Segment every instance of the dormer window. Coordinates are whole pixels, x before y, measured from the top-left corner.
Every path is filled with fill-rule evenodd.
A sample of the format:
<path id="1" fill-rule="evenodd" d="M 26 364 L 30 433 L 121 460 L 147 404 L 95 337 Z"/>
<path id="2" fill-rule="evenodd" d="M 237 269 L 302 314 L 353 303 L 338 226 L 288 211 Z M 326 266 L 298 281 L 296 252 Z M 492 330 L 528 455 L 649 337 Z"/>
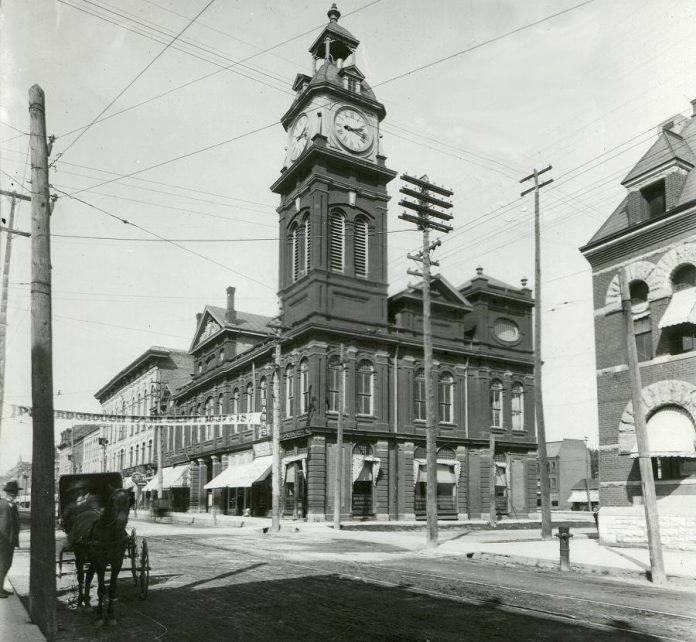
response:
<path id="1" fill-rule="evenodd" d="M 359 94 L 361 93 L 361 82 L 353 77 L 347 76 L 344 79 L 344 88 L 351 92 Z"/>
<path id="2" fill-rule="evenodd" d="M 660 216 L 666 212 L 665 187 L 664 181 L 663 180 L 642 189 L 641 194 L 646 205 L 649 218 Z"/>

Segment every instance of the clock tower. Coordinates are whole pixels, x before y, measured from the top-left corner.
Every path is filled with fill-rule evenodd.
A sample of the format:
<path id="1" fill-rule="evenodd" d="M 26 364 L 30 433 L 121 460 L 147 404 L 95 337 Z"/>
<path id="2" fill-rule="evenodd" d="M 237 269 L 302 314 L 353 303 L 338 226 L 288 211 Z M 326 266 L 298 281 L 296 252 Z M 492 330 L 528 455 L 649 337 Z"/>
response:
<path id="1" fill-rule="evenodd" d="M 295 99 L 280 121 L 287 133 L 287 150 L 280 176 L 270 189 L 280 195 L 279 218 L 279 291 L 284 311 L 284 324 L 293 329 L 309 326 L 327 326 L 361 330 L 367 326 L 374 328 L 387 325 L 387 184 L 397 173 L 386 167 L 380 141 L 380 124 L 386 113 L 356 63 L 357 39 L 339 24 L 340 13 L 334 4 L 328 13 L 329 22 L 310 47 L 312 75 L 298 74 L 293 85 Z"/>

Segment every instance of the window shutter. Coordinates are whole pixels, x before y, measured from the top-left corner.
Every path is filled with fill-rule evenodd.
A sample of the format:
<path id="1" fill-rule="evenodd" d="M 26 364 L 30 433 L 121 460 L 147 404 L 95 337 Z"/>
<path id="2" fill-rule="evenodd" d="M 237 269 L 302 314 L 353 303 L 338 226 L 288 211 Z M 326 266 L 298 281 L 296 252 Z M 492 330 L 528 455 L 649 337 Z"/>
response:
<path id="1" fill-rule="evenodd" d="M 304 271 L 306 274 L 309 270 L 311 265 L 311 227 L 310 216 L 306 215 L 304 221 Z"/>
<path id="2" fill-rule="evenodd" d="M 356 276 L 367 277 L 367 243 L 368 229 L 367 222 L 363 219 L 358 219 L 355 224 L 354 247 L 354 254 L 355 272 Z"/>
<path id="3" fill-rule="evenodd" d="M 330 214 L 330 270 L 343 272 L 344 268 L 344 251 L 345 221 L 343 215 L 337 212 Z"/>
<path id="4" fill-rule="evenodd" d="M 295 225 L 292 230 L 292 243 L 293 257 L 292 276 L 292 280 L 295 281 L 299 278 L 300 262 L 300 249 L 298 229 Z"/>

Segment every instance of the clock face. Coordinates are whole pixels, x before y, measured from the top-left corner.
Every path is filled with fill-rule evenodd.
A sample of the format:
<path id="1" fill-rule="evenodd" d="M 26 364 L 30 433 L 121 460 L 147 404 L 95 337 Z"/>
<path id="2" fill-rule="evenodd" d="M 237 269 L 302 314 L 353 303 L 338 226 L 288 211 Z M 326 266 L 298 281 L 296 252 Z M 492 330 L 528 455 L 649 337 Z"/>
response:
<path id="1" fill-rule="evenodd" d="M 366 118 L 359 112 L 353 108 L 347 107 L 339 110 L 335 116 L 334 123 L 336 135 L 340 143 L 347 149 L 354 152 L 361 152 L 367 150 L 372 143 L 372 130 Z"/>
<path id="2" fill-rule="evenodd" d="M 306 114 L 302 114 L 296 120 L 291 132 L 290 147 L 290 156 L 293 161 L 302 153 L 308 141 L 308 118 Z"/>

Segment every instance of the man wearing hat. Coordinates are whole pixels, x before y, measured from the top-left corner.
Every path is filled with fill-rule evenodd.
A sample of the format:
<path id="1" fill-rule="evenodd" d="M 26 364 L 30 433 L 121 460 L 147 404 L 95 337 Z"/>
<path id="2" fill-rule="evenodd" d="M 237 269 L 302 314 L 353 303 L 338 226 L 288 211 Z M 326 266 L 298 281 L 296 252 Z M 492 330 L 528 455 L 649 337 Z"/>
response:
<path id="1" fill-rule="evenodd" d="M 6 598 L 12 593 L 4 588 L 5 579 L 12 563 L 15 547 L 19 548 L 19 523 L 18 510 L 15 501 L 20 489 L 17 482 L 13 480 L 6 483 L 3 489 L 3 495 L 0 499 L 0 599 Z"/>

